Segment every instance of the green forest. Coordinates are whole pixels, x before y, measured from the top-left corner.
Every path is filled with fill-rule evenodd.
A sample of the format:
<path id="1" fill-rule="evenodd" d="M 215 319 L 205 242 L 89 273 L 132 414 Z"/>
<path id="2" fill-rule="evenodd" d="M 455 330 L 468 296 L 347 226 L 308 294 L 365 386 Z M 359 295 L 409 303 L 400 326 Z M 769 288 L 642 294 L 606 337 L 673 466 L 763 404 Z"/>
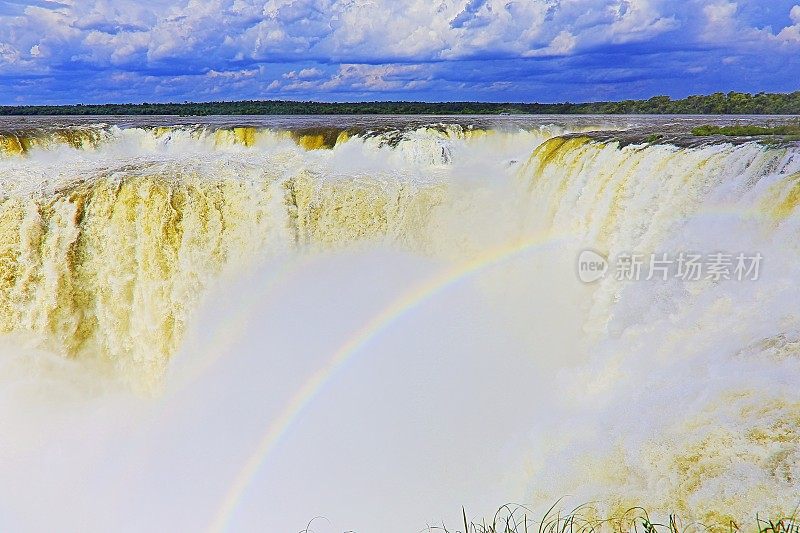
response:
<path id="1" fill-rule="evenodd" d="M 765 93 L 751 94 L 734 92 L 695 96 L 674 100 L 667 96 L 658 96 L 645 100 L 627 100 L 615 102 L 565 103 L 548 104 L 526 103 L 441 102 L 437 103 L 393 101 L 338 103 L 274 100 L 190 103 L 92 104 L 46 106 L 0 106 L 0 115 L 253 115 L 412 114 L 456 115 L 461 114 L 736 114 L 793 115 L 800 114 L 800 91 L 789 93 Z"/>

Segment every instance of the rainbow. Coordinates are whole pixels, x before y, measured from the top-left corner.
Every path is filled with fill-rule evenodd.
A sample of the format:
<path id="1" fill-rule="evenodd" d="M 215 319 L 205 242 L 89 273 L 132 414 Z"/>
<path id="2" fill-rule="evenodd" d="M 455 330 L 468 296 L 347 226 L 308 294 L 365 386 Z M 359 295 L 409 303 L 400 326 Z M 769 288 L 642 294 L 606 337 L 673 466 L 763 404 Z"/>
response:
<path id="1" fill-rule="evenodd" d="M 391 324 L 417 306 L 450 287 L 496 265 L 534 250 L 559 242 L 561 238 L 548 235 L 538 235 L 490 250 L 474 257 L 468 261 L 446 270 L 419 284 L 392 302 L 357 330 L 332 355 L 294 394 L 275 419 L 271 421 L 253 452 L 235 477 L 209 527 L 209 532 L 221 532 L 225 530 L 247 488 L 268 456 L 292 424 L 342 365 Z"/>

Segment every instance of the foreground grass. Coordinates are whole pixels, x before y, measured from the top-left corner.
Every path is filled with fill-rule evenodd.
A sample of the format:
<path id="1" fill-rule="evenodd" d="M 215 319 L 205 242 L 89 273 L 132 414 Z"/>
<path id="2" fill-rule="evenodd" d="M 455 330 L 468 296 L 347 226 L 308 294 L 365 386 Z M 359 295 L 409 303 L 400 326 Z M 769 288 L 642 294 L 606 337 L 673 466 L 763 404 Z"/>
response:
<path id="1" fill-rule="evenodd" d="M 474 522 L 469 520 L 465 509 L 462 509 L 463 524 L 454 530 L 444 526 L 429 526 L 423 531 L 431 533 L 609 533 L 699 533 L 714 532 L 737 533 L 800 533 L 800 517 L 796 514 L 790 517 L 767 519 L 757 516 L 749 524 L 738 524 L 732 521 L 725 528 L 709 526 L 698 522 L 684 523 L 677 515 L 669 515 L 668 519 L 662 522 L 652 520 L 645 509 L 637 507 L 631 509 L 617 518 L 605 519 L 590 518 L 596 515 L 596 511 L 589 505 L 580 506 L 567 514 L 556 510 L 556 504 L 539 520 L 535 519 L 532 512 L 526 507 L 517 505 L 505 505 L 497 511 L 491 521 Z"/>
<path id="2" fill-rule="evenodd" d="M 692 130 L 692 134 L 696 136 L 710 136 L 714 135 L 733 136 L 800 136 L 800 124 L 792 124 L 773 127 L 751 126 L 740 125 L 738 126 L 721 126 L 705 125 L 697 127 Z"/>

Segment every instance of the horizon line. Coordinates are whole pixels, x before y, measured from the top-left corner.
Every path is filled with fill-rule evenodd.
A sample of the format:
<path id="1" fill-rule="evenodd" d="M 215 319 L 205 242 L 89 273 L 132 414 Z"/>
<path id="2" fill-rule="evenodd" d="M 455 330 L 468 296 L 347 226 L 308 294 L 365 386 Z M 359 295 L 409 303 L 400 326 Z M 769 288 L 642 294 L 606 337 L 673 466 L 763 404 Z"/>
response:
<path id="1" fill-rule="evenodd" d="M 145 101 L 137 102 L 114 102 L 92 103 L 81 102 L 50 104 L 46 103 L 28 104 L 0 104 L 0 109 L 17 108 L 51 108 L 127 106 L 175 106 L 240 104 L 245 103 L 268 104 L 273 103 L 330 106 L 334 107 L 355 105 L 378 104 L 431 105 L 431 106 L 454 105 L 521 106 L 544 106 L 548 107 L 567 106 L 575 106 L 648 102 L 652 100 L 660 99 L 664 101 L 675 102 L 685 101 L 694 98 L 707 98 L 720 95 L 727 98 L 731 95 L 748 95 L 752 97 L 765 96 L 790 96 L 800 94 L 800 89 L 792 92 L 762 92 L 753 93 L 734 91 L 717 91 L 705 94 L 694 94 L 679 98 L 674 98 L 668 95 L 655 95 L 645 98 L 628 98 L 616 100 L 587 100 L 578 102 L 566 101 L 559 102 L 468 100 L 440 100 L 436 101 L 418 100 L 362 100 L 340 101 L 324 101 L 309 99 L 247 99 L 225 100 L 150 102 Z"/>

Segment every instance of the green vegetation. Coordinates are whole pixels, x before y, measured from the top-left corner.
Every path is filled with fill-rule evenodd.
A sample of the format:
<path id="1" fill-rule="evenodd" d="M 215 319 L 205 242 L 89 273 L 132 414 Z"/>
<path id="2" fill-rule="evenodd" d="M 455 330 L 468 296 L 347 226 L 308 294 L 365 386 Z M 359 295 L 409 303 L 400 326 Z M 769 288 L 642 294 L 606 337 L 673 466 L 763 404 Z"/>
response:
<path id="1" fill-rule="evenodd" d="M 568 513 L 555 510 L 555 505 L 539 520 L 532 519 L 530 510 L 523 506 L 513 505 L 505 505 L 497 511 L 491 521 L 472 522 L 468 520 L 466 511 L 462 509 L 463 524 L 457 529 L 452 530 L 444 526 L 430 526 L 423 531 L 430 533 L 619 533 L 782 533 L 797 533 L 799 525 L 796 517 L 787 517 L 776 520 L 766 520 L 756 515 L 752 524 L 740 525 L 732 521 L 725 524 L 710 525 L 698 522 L 685 523 L 675 515 L 670 515 L 665 523 L 653 521 L 645 509 L 638 507 L 630 509 L 614 518 L 603 520 L 591 517 L 597 516 L 596 510 L 588 505 L 581 506 Z"/>
<path id="2" fill-rule="evenodd" d="M 779 126 L 775 127 L 765 127 L 748 125 L 722 126 L 705 125 L 693 129 L 692 134 L 696 136 L 709 136 L 713 135 L 734 136 L 795 136 L 800 135 L 800 123 L 796 124 Z"/>
<path id="3" fill-rule="evenodd" d="M 650 144 L 657 143 L 662 139 L 663 139 L 664 135 L 656 133 L 657 134 L 652 134 L 645 138 L 645 142 Z"/>
<path id="4" fill-rule="evenodd" d="M 0 115 L 253 115 L 344 114 L 434 114 L 445 115 L 468 114 L 715 114 L 800 114 L 800 91 L 786 94 L 754 94 L 731 92 L 673 100 L 667 96 L 658 96 L 645 100 L 628 100 L 616 102 L 564 103 L 551 104 L 529 103 L 446 102 L 436 103 L 392 101 L 380 102 L 328 103 L 274 100 L 256 101 L 185 103 L 104 104 L 52 106 L 0 106 Z"/>

